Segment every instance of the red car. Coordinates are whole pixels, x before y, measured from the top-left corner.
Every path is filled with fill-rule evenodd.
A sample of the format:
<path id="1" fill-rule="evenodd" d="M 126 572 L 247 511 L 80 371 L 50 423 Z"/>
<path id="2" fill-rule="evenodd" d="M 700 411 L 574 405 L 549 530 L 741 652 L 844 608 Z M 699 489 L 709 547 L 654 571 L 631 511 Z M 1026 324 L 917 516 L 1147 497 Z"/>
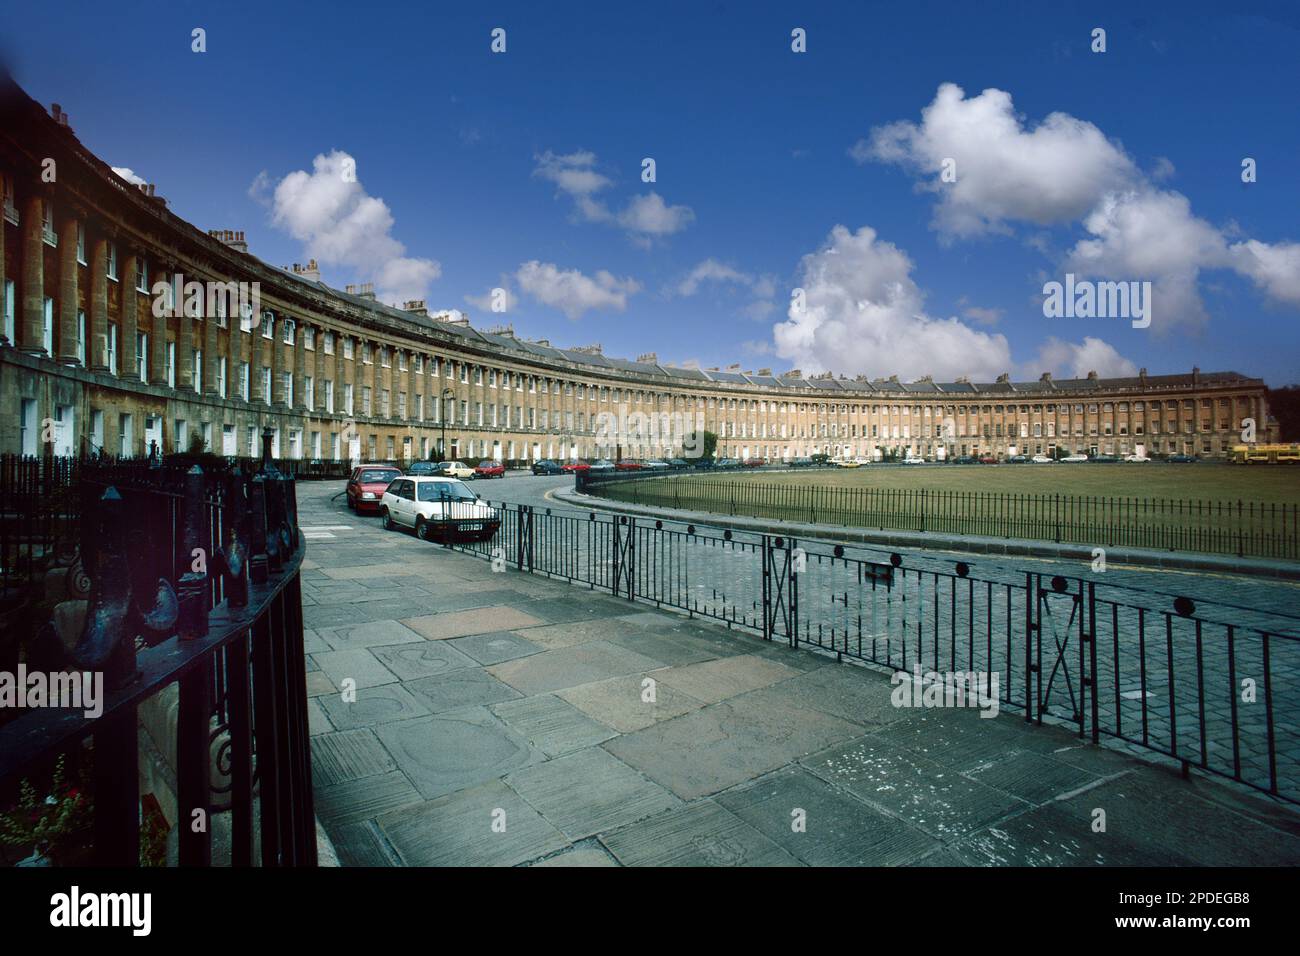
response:
<path id="1" fill-rule="evenodd" d="M 753 457 L 747 459 L 743 462 L 743 466 L 747 468 L 755 468 L 765 466 L 767 463 L 767 459 L 760 457 Z"/>
<path id="2" fill-rule="evenodd" d="M 570 474 L 578 472 L 585 472 L 589 471 L 591 467 L 589 463 L 578 461 L 570 461 L 561 466 L 561 471 Z"/>
<path id="3" fill-rule="evenodd" d="M 623 460 L 616 463 L 615 468 L 618 471 L 629 471 L 642 470 L 644 466 L 641 462 L 633 460 Z"/>
<path id="4" fill-rule="evenodd" d="M 348 507 L 359 513 L 378 513 L 383 496 L 391 482 L 402 475 L 401 470 L 391 465 L 379 464 L 364 464 L 355 468 L 346 486 L 346 498 Z"/>
<path id="5" fill-rule="evenodd" d="M 479 479 L 496 478 L 505 478 L 505 467 L 501 462 L 492 460 L 483 460 L 474 470 L 475 478 Z"/>
<path id="6" fill-rule="evenodd" d="M 996 456 L 988 455 L 979 457 L 979 464 L 998 464 L 999 460 Z"/>

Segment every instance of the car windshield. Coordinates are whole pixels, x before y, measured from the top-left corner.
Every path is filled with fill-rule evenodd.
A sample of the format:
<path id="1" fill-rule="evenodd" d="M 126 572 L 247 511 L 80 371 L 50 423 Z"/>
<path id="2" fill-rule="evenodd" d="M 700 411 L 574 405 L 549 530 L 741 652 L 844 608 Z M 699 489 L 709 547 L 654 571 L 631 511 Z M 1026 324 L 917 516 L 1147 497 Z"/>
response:
<path id="1" fill-rule="evenodd" d="M 469 488 L 462 484 L 449 482 L 424 482 L 419 485 L 418 492 L 418 501 L 425 502 L 475 500 L 476 496 Z"/>
<path id="2" fill-rule="evenodd" d="M 362 483 L 375 483 L 390 482 L 401 474 L 395 470 L 374 470 L 370 471 L 363 471 L 357 480 Z"/>
<path id="3" fill-rule="evenodd" d="M 496 466 L 498 464 L 494 461 L 490 461 L 486 460 L 480 462 L 479 467 L 484 468 L 491 468 Z"/>

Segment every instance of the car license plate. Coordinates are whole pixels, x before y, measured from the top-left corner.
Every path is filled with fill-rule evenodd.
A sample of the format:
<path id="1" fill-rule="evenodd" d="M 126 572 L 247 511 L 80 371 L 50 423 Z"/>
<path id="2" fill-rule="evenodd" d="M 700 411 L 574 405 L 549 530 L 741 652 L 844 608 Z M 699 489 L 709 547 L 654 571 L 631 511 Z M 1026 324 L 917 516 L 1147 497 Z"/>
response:
<path id="1" fill-rule="evenodd" d="M 483 527 L 482 522 L 470 522 L 466 523 L 458 523 L 458 529 L 462 531 L 481 531 Z"/>

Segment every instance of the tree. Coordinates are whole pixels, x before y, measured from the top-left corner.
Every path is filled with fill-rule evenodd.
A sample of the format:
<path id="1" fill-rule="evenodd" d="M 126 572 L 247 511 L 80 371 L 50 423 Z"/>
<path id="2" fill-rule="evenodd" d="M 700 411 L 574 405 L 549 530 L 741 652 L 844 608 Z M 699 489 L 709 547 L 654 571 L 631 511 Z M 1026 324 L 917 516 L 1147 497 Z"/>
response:
<path id="1" fill-rule="evenodd" d="M 715 458 L 718 437 L 715 433 L 706 430 L 703 434 L 702 452 L 701 456 L 703 460 L 711 461 Z"/>

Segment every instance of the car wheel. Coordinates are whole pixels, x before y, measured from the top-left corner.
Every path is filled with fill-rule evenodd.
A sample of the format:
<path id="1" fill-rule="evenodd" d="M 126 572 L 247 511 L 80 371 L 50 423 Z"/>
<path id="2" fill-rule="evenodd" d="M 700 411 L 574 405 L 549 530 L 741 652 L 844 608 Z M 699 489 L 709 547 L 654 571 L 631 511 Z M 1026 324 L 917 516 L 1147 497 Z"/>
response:
<path id="1" fill-rule="evenodd" d="M 382 527 L 387 531 L 395 530 L 395 525 L 388 510 L 384 508 L 381 512 Z"/>
<path id="2" fill-rule="evenodd" d="M 418 538 L 425 541 L 433 541 L 434 537 L 431 527 L 423 518 L 418 518 L 416 526 L 415 533 Z"/>

